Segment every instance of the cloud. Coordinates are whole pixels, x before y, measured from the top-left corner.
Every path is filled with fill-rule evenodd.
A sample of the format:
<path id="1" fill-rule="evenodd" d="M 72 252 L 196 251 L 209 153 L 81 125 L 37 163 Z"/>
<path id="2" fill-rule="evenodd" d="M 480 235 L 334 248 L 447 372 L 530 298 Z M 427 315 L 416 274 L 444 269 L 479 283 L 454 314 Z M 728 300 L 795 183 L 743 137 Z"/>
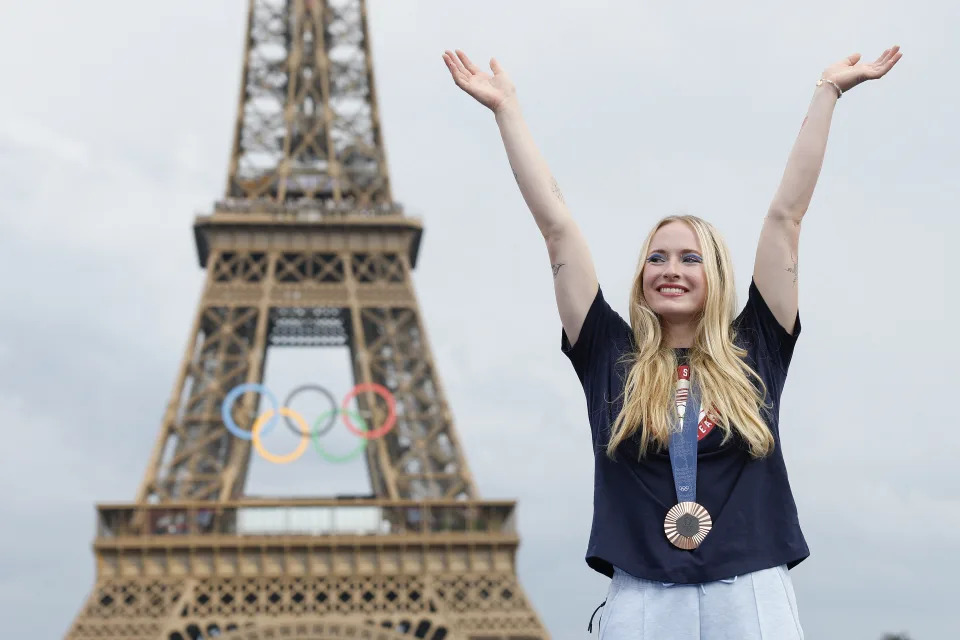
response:
<path id="1" fill-rule="evenodd" d="M 89 161 L 90 152 L 86 145 L 80 141 L 58 132 L 44 124 L 22 116 L 0 113 L 0 145 L 13 147 L 10 151 L 15 154 L 35 152 L 75 166 L 84 167 Z"/>

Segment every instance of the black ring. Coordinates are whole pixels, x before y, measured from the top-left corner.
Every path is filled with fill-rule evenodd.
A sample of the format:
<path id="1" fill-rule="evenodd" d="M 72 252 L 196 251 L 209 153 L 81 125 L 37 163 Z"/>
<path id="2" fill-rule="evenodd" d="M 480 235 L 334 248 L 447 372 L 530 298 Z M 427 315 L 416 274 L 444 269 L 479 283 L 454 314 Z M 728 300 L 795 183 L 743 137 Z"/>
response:
<path id="1" fill-rule="evenodd" d="M 334 425 L 339 412 L 334 396 L 322 386 L 313 384 L 307 384 L 296 388 L 289 394 L 283 403 L 283 407 L 289 407 L 292 400 L 297 394 L 303 391 L 312 390 L 316 391 L 327 397 L 331 404 L 333 411 L 329 417 L 327 423 L 316 433 L 316 437 L 321 437 L 331 430 Z M 287 415 L 282 417 L 289 428 L 299 437 L 310 436 L 314 435 L 313 433 L 303 434 Z"/>

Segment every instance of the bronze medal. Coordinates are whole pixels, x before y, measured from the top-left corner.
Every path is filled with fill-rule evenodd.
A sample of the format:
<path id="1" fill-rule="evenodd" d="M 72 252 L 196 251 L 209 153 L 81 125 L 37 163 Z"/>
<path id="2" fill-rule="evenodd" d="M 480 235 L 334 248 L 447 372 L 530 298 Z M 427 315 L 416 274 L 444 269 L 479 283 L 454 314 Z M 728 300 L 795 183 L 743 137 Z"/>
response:
<path id="1" fill-rule="evenodd" d="M 678 367 L 676 404 L 679 420 L 676 428 L 672 434 L 669 445 L 671 468 L 678 499 L 678 503 L 667 512 L 664 522 L 664 531 L 670 543 L 679 549 L 688 550 L 696 549 L 700 545 L 712 528 L 712 519 L 706 508 L 696 502 L 697 433 L 700 402 L 700 393 L 696 384 L 692 384 L 690 367 L 686 363 Z"/>
<path id="2" fill-rule="evenodd" d="M 702 542 L 710 531 L 712 526 L 712 520 L 707 510 L 701 505 L 695 502 L 682 502 L 675 505 L 668 511 L 664 523 L 664 530 L 668 539 L 675 547 L 685 550 L 691 550 L 697 548 Z"/>

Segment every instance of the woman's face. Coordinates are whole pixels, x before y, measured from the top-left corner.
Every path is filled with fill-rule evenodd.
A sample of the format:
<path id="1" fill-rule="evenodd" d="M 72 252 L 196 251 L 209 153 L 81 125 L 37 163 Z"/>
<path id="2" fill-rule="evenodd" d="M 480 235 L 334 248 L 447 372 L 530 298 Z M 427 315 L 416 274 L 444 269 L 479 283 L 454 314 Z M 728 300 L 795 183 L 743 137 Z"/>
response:
<path id="1" fill-rule="evenodd" d="M 694 321 L 704 306 L 706 295 L 706 281 L 701 250 L 698 239 L 692 228 L 683 222 L 673 221 L 662 226 L 653 236 L 642 273 L 643 290 L 644 296 L 651 308 L 664 319 L 674 324 Z"/>

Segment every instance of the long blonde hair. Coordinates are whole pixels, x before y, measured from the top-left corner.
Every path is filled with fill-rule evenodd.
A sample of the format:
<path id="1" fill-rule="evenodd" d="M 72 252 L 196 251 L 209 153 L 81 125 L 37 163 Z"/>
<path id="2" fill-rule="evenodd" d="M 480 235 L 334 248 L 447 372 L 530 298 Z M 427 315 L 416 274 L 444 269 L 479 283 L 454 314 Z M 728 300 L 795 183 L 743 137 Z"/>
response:
<path id="1" fill-rule="evenodd" d="M 677 359 L 673 349 L 664 344 L 660 318 L 651 308 L 643 293 L 643 271 L 654 234 L 666 224 L 677 221 L 688 224 L 698 237 L 702 253 L 706 284 L 706 297 L 689 357 L 692 375 L 701 389 L 701 405 L 722 430 L 724 444 L 730 439 L 734 430 L 743 439 L 754 457 L 763 457 L 773 450 L 775 439 L 761 415 L 761 408 L 771 406 L 764 402 L 766 387 L 760 377 L 745 361 L 746 350 L 735 345 L 732 323 L 736 313 L 736 297 L 732 263 L 727 246 L 716 229 L 703 219 L 690 215 L 672 215 L 664 218 L 651 230 L 644 243 L 630 295 L 629 315 L 636 349 L 620 358 L 629 368 L 622 396 L 623 407 L 612 426 L 606 454 L 612 458 L 618 446 L 639 431 L 639 449 L 641 459 L 652 443 L 659 451 L 666 447 L 677 418 L 675 398 Z M 752 384 L 751 378 L 759 382 L 760 390 Z"/>

